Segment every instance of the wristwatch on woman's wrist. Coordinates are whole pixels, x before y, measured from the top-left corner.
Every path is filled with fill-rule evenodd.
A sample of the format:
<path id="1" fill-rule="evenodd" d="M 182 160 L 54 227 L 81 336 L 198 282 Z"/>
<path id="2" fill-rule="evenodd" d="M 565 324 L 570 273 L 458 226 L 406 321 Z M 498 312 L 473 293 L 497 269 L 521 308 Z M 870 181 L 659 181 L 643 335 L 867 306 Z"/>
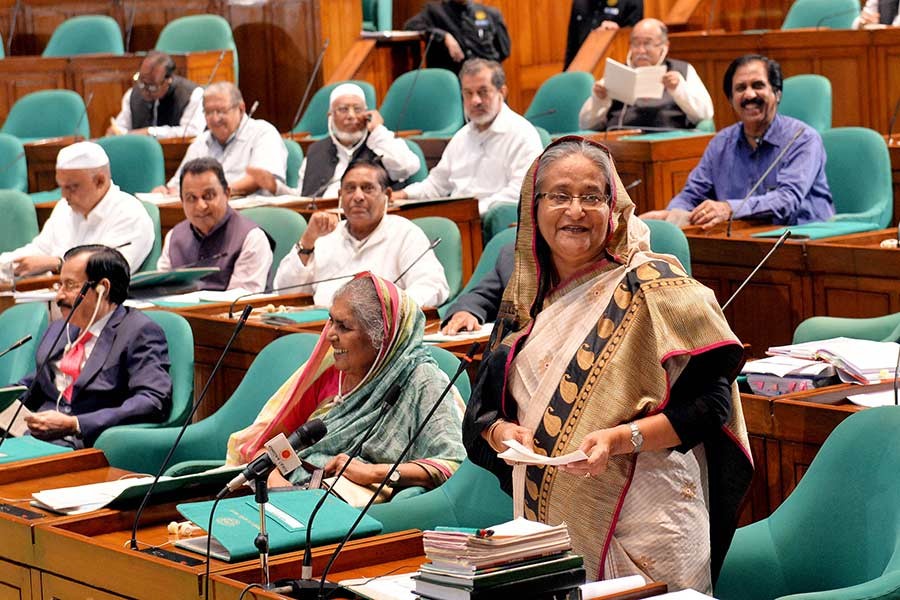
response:
<path id="1" fill-rule="evenodd" d="M 640 452 L 643 444 L 644 440 L 643 436 L 636 422 L 630 422 L 629 427 L 631 432 L 631 436 L 630 440 L 633 448 L 632 452 L 636 453 Z"/>

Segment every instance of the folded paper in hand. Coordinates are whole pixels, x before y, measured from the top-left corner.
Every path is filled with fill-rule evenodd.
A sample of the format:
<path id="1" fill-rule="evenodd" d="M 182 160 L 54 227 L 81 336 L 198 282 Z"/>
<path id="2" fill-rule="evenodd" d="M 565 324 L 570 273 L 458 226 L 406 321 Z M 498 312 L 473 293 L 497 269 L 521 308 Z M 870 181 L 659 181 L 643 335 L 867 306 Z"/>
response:
<path id="1" fill-rule="evenodd" d="M 515 440 L 505 440 L 503 443 L 509 448 L 505 451 L 498 454 L 499 458 L 510 461 L 525 464 L 548 466 L 558 466 L 580 461 L 587 460 L 587 456 L 582 450 L 577 450 L 573 452 L 562 456 L 550 457 L 540 455 L 530 450 Z"/>

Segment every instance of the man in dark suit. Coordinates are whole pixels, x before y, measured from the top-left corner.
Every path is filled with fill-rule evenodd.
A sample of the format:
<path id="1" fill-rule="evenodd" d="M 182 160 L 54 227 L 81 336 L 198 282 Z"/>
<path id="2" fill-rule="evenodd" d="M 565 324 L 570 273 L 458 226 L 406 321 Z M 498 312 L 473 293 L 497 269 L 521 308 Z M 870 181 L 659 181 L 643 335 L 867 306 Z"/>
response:
<path id="1" fill-rule="evenodd" d="M 37 349 L 36 363 L 40 365 L 49 354 L 50 358 L 45 369 L 22 380 L 21 385 L 30 385 L 36 375 L 38 380 L 32 394 L 22 401 L 35 413 L 25 418 L 30 434 L 37 438 L 76 448 L 89 447 L 105 428 L 125 423 L 162 421 L 171 409 L 172 384 L 168 373 L 169 363 L 165 336 L 161 328 L 138 310 L 123 307 L 130 280 L 129 265 L 118 251 L 101 245 L 88 245 L 72 248 L 65 254 L 56 301 L 64 317 L 71 311 L 76 298 L 86 281 L 91 285 L 56 345 L 50 348 L 64 322 L 60 320 L 50 324 Z"/>
<path id="2" fill-rule="evenodd" d="M 443 323 L 441 332 L 447 335 L 452 335 L 462 331 L 473 331 L 486 322 L 493 322 L 496 318 L 503 293 L 512 273 L 514 265 L 514 242 L 502 247 L 499 253 L 493 270 L 485 274 L 475 287 L 468 292 L 460 296 L 450 308 Z"/>

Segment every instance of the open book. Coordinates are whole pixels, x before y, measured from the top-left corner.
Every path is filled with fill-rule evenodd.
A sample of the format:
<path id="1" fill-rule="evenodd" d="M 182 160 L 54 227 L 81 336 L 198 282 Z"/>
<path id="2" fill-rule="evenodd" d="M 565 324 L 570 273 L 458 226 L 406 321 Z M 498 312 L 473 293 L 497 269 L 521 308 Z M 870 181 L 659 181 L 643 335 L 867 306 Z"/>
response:
<path id="1" fill-rule="evenodd" d="M 893 379 L 900 345 L 895 342 L 883 342 L 839 337 L 825 340 L 782 346 L 770 347 L 766 353 L 770 355 L 780 355 L 806 359 L 821 360 L 834 366 L 842 380 L 849 383 L 871 384 Z"/>
<path id="2" fill-rule="evenodd" d="M 610 97 L 631 106 L 639 98 L 649 98 L 658 99 L 663 96 L 664 87 L 662 80 L 667 68 L 662 65 L 633 68 L 607 57 L 604 73 L 604 83 Z"/>

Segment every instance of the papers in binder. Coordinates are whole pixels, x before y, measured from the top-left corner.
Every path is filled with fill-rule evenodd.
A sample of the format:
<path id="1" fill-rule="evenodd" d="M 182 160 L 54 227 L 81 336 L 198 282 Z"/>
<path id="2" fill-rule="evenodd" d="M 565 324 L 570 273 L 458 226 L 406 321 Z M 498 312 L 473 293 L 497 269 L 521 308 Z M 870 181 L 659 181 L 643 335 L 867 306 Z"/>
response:
<path id="1" fill-rule="evenodd" d="M 5 427 L 11 422 L 13 416 L 18 409 L 21 403 L 16 399 L 27 389 L 23 386 L 10 386 L 5 388 L 0 388 L 0 405 L 6 404 L 5 409 L 0 412 L 0 428 Z M 28 431 L 28 427 L 25 422 L 26 418 L 34 414 L 29 409 L 23 406 L 15 421 L 9 425 L 9 433 L 14 437 L 21 437 Z"/>
<path id="2" fill-rule="evenodd" d="M 770 347 L 766 353 L 772 355 L 781 355 L 807 359 L 818 359 L 833 365 L 843 381 L 867 384 L 891 379 L 900 348 L 896 342 L 883 342 L 839 337 L 830 339 L 784 346 Z"/>
<path id="3" fill-rule="evenodd" d="M 658 99 L 662 97 L 664 89 L 662 80 L 666 70 L 664 65 L 633 68 L 607 57 L 604 75 L 604 84 L 611 98 L 632 106 L 638 98 L 647 98 Z"/>
<path id="4" fill-rule="evenodd" d="M 499 458 L 510 461 L 525 464 L 548 466 L 557 466 L 564 465 L 588 459 L 588 457 L 581 449 L 562 456 L 550 457 L 540 455 L 530 450 L 515 440 L 505 440 L 503 443 L 509 448 L 505 451 L 498 454 Z"/>

